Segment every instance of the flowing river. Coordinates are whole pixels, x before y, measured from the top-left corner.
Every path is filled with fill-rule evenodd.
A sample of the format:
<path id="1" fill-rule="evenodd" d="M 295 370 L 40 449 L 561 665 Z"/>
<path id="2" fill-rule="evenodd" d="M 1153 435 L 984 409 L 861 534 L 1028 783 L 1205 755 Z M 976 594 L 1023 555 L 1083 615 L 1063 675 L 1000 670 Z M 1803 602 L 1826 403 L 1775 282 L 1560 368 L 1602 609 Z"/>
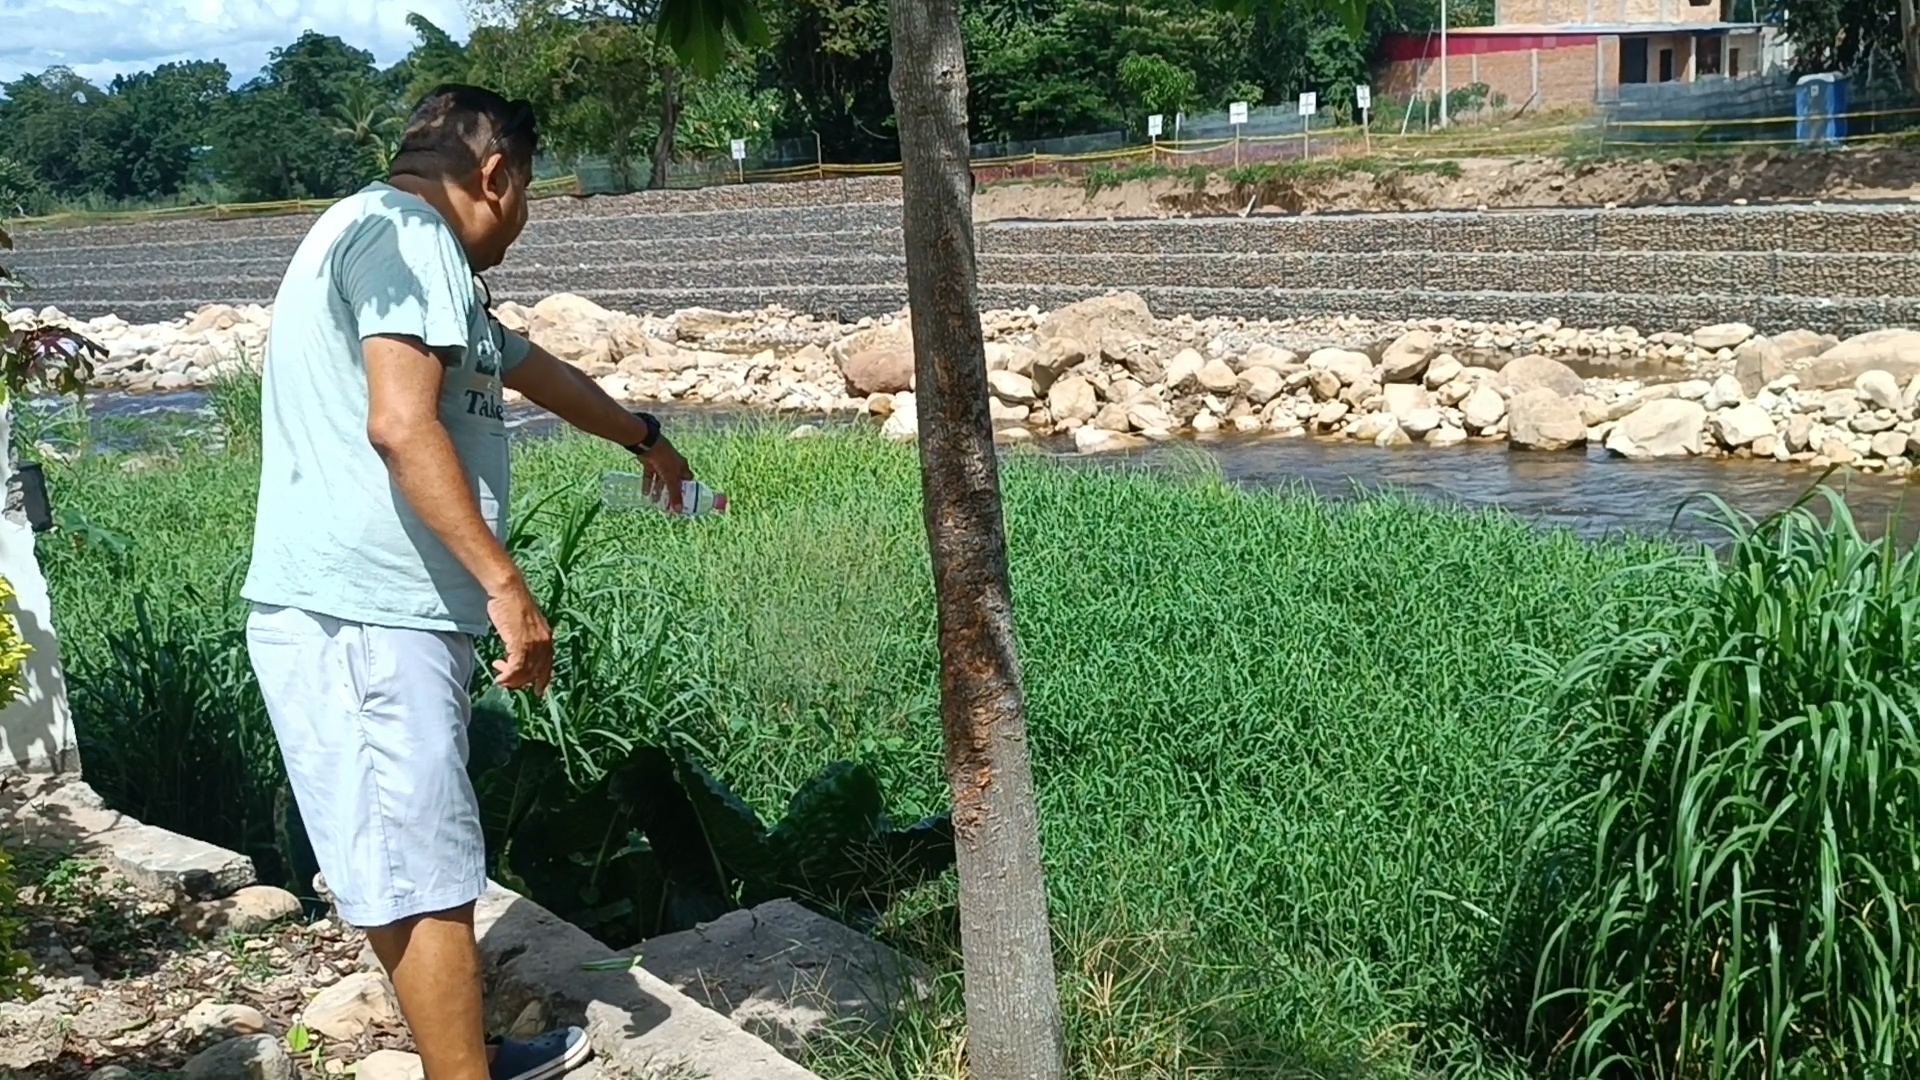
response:
<path id="1" fill-rule="evenodd" d="M 1386 488 L 1469 507 L 1497 507 L 1549 526 L 1563 526 L 1591 539 L 1622 533 L 1683 535 L 1716 542 L 1722 533 L 1699 515 L 1708 507 L 1697 496 L 1713 493 L 1737 509 L 1758 517 L 1793 503 L 1819 479 L 1819 473 L 1771 461 L 1707 460 L 1628 462 L 1598 450 L 1539 453 L 1512 451 L 1503 444 L 1385 450 L 1346 440 L 1250 436 L 1173 441 L 1128 454 L 1085 457 L 1073 453 L 1069 440 L 1047 440 L 1038 448 L 1076 465 L 1133 464 L 1177 470 L 1194 468 L 1196 451 L 1213 461 L 1225 479 L 1253 489 L 1304 485 L 1327 497 L 1347 497 L 1362 489 Z M 90 397 L 89 412 L 99 443 L 112 447 L 141 421 L 210 419 L 205 395 L 197 392 L 146 395 L 102 394 Z M 1842 490 L 1862 530 L 1877 535 L 1893 520 L 1904 544 L 1920 538 L 1920 513 L 1902 512 L 1918 485 L 1874 474 L 1836 472 L 1828 481 Z M 528 405 L 510 406 L 508 422 L 518 437 L 537 437 L 558 427 L 554 419 Z M 744 419 L 747 413 L 698 406 L 655 408 L 663 418 L 722 425 Z M 838 426 L 851 421 L 786 417 L 783 422 Z"/>

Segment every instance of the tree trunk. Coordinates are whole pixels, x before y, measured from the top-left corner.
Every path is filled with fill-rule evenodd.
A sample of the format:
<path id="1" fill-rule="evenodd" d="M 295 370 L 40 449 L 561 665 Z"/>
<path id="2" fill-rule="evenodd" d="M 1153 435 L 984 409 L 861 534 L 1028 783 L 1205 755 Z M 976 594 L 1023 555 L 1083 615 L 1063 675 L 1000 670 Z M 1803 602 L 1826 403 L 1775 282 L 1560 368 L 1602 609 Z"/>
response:
<path id="1" fill-rule="evenodd" d="M 1920 9 L 1915 0 L 1900 0 L 1900 29 L 1906 87 L 1912 93 L 1920 96 Z"/>
<path id="2" fill-rule="evenodd" d="M 678 117 L 681 111 L 682 101 L 678 68 L 669 57 L 661 68 L 662 98 L 660 127 L 653 150 L 649 187 L 656 190 L 665 189 L 669 182 L 671 161 L 673 156 Z"/>
<path id="3" fill-rule="evenodd" d="M 943 730 L 957 844 L 970 1075 L 981 1080 L 1057 1080 L 1063 1072 L 1062 1036 L 1012 607 L 977 291 L 968 158 L 967 91 L 958 0 L 890 0 L 893 60 L 891 78 L 903 163 L 904 245 L 914 347 L 924 514 L 936 590 Z"/>

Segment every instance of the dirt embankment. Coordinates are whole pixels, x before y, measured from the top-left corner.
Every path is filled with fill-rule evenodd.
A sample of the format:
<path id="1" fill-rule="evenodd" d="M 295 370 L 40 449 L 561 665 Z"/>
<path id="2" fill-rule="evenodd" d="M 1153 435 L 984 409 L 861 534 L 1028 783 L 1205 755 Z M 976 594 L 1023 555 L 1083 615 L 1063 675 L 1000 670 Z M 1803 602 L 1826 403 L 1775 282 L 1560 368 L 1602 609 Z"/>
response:
<path id="1" fill-rule="evenodd" d="M 1184 175 L 1127 180 L 1092 193 L 1075 181 L 998 185 L 980 191 L 975 200 L 975 220 L 1051 220 L 1423 210 L 1728 204 L 1738 202 L 1920 200 L 1920 148 L 1889 147 L 1829 153 L 1772 153 L 1699 159 L 1623 160 L 1577 163 L 1541 156 L 1457 159 L 1457 171 L 1430 162 L 1403 167 L 1381 166 L 1292 170 L 1255 182 L 1234 183 L 1215 173 L 1199 184 Z"/>

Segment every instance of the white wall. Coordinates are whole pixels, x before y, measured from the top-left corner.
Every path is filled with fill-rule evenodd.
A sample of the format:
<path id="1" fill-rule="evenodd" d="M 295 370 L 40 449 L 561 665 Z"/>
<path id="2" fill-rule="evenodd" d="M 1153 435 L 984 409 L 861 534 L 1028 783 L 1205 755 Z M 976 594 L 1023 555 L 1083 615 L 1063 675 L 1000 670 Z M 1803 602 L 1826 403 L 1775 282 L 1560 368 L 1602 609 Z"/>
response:
<path id="1" fill-rule="evenodd" d="M 14 620 L 31 651 L 23 673 L 25 684 L 21 697 L 0 711 L 0 772 L 79 773 L 80 763 L 67 697 L 59 645 L 53 626 L 48 589 L 35 557 L 33 532 L 25 520 L 0 511 L 0 572 L 16 592 L 16 600 L 8 605 L 6 615 Z M 0 449 L 11 436 L 10 409 L 0 404 Z"/>

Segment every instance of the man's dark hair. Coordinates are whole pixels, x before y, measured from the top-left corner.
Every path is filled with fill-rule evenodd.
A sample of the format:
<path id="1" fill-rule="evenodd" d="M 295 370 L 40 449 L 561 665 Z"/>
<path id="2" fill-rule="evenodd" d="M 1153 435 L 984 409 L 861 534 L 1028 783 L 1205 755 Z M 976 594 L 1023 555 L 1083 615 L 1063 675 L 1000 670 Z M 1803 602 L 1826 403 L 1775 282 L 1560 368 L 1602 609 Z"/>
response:
<path id="1" fill-rule="evenodd" d="M 466 84 L 441 84 L 426 94 L 412 111 L 389 171 L 391 175 L 412 175 L 431 180 L 457 180 L 473 175 L 491 154 L 503 153 L 510 167 L 530 179 L 537 142 L 537 124 L 531 105 L 524 101 L 509 101 L 491 90 Z"/>

